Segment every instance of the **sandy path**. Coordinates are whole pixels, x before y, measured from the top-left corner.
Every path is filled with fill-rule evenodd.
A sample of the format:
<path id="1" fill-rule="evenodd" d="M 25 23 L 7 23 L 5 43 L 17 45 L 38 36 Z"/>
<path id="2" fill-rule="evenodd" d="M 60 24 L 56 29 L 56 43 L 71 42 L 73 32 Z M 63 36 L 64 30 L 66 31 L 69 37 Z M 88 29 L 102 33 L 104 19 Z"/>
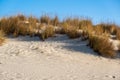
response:
<path id="1" fill-rule="evenodd" d="M 39 40 L 39 38 L 22 37 L 14 38 L 10 38 L 6 41 L 8 42 L 2 46 L 0 46 L 0 80 L 120 80 L 120 59 L 109 59 L 101 57 L 99 57 L 90 49 L 86 46 L 86 42 L 81 42 L 80 39 L 71 40 L 64 36 L 59 35 L 58 37 L 51 38 L 47 40 L 44 42 Z"/>

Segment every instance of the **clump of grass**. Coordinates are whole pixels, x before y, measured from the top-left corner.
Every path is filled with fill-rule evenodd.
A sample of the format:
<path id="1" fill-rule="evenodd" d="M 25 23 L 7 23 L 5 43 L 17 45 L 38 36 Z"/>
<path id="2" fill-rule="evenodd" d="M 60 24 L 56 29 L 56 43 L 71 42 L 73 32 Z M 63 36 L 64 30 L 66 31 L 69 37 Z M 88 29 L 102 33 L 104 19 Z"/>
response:
<path id="1" fill-rule="evenodd" d="M 14 29 L 9 27 L 13 24 L 10 22 L 11 21 L 6 18 L 2 18 L 0 22 L 1 22 L 0 25 L 0 29 L 6 33 L 7 34 L 8 34 L 13 30 L 11 29 Z"/>
<path id="2" fill-rule="evenodd" d="M 40 21 L 41 23 L 50 24 L 51 19 L 50 18 L 48 15 L 43 15 L 42 17 L 41 15 Z"/>
<path id="3" fill-rule="evenodd" d="M 69 25 L 68 24 L 64 22 L 63 24 L 62 22 L 61 29 L 59 32 L 59 34 L 67 34 L 69 27 Z"/>
<path id="4" fill-rule="evenodd" d="M 116 35 L 117 39 L 120 40 L 120 28 L 117 28 Z"/>
<path id="5" fill-rule="evenodd" d="M 104 30 L 102 26 L 101 25 L 97 25 L 94 27 L 94 31 L 96 35 L 102 35 L 104 32 Z"/>
<path id="6" fill-rule="evenodd" d="M 35 32 L 34 34 L 34 30 L 37 30 L 35 29 L 39 30 L 39 28 L 40 24 L 38 19 L 33 16 L 29 16 L 31 17 L 28 17 L 29 25 L 27 26 L 26 24 L 25 27 L 28 27 L 28 31 L 27 29 L 28 35 L 30 35 L 31 37 L 34 36 Z M 39 25 L 37 25 L 38 22 Z"/>
<path id="7" fill-rule="evenodd" d="M 81 20 L 78 18 L 68 18 L 62 22 L 62 29 L 61 33 L 63 34 L 67 34 L 69 37 L 70 38 L 77 38 L 81 36 L 85 41 L 88 37 L 90 33 L 93 33 L 91 32 L 95 30 L 93 30 L 92 22 L 91 21 L 87 19 Z M 81 34 L 78 32 L 76 32 L 80 30 L 82 30 Z"/>
<path id="8" fill-rule="evenodd" d="M 52 37 L 54 34 L 54 30 L 53 26 L 47 26 L 45 30 L 40 34 L 40 37 L 43 41 L 49 37 Z"/>
<path id="9" fill-rule="evenodd" d="M 53 19 L 52 18 L 50 23 L 54 26 L 58 26 L 60 22 L 58 16 L 55 16 Z"/>
<path id="10" fill-rule="evenodd" d="M 29 34 L 29 30 L 28 26 L 26 26 L 23 24 L 19 24 L 17 28 L 16 27 L 14 34 L 13 32 L 14 37 L 16 37 L 20 35 L 24 36 L 28 34 Z"/>
<path id="11" fill-rule="evenodd" d="M 23 14 L 19 14 L 18 13 L 17 18 L 22 21 L 26 20 L 26 18 Z"/>
<path id="12" fill-rule="evenodd" d="M 1 29 L 0 31 L 0 44 L 1 46 L 4 41 L 6 39 L 4 37 L 5 35 L 3 31 Z"/>
<path id="13" fill-rule="evenodd" d="M 82 19 L 84 20 L 80 20 L 79 25 L 79 29 L 82 29 L 83 31 L 82 36 L 82 40 L 86 40 L 88 38 L 89 34 L 93 34 L 94 28 L 92 24 L 91 20 L 87 19 Z"/>
<path id="14" fill-rule="evenodd" d="M 29 16 L 31 17 L 28 17 L 28 20 L 30 24 L 34 24 L 38 23 L 40 21 L 38 19 L 33 16 Z M 33 25 L 33 26 L 34 26 L 35 25 Z"/>
<path id="15" fill-rule="evenodd" d="M 75 26 L 79 26 L 79 18 L 66 18 L 63 22 L 63 23 L 67 23 L 68 25 Z"/>
<path id="16" fill-rule="evenodd" d="M 95 25 L 100 28 L 99 29 L 98 28 L 99 32 L 102 34 L 102 33 L 106 33 L 111 35 L 115 35 L 117 31 L 117 26 L 115 24 L 110 24 L 108 23 L 106 24 L 106 23 L 101 23 L 101 24 Z M 101 29 L 100 29 L 101 28 Z"/>
<path id="17" fill-rule="evenodd" d="M 67 32 L 68 37 L 72 39 L 77 38 L 81 37 L 80 36 L 78 32 L 77 33 L 77 28 L 76 28 L 72 26 L 70 27 L 69 28 Z"/>
<path id="18" fill-rule="evenodd" d="M 82 28 L 80 29 L 85 28 L 91 27 L 92 23 L 91 20 L 87 19 L 82 19 L 84 20 L 80 20 L 79 23 L 79 28 Z"/>
<path id="19" fill-rule="evenodd" d="M 116 54 L 111 43 L 109 42 L 107 38 L 100 37 L 96 36 L 90 36 L 89 39 L 89 45 L 92 49 L 93 48 L 94 51 L 99 53 L 101 55 L 105 57 L 113 58 L 117 55 Z"/>
<path id="20" fill-rule="evenodd" d="M 4 18 L 1 20 L 0 29 L 4 31 L 6 35 L 7 34 L 8 35 L 13 34 L 18 26 L 18 21 L 19 21 L 18 17 L 10 17 L 8 18 Z"/>
<path id="21" fill-rule="evenodd" d="M 110 34 L 115 35 L 117 31 L 117 26 L 114 24 L 112 24 L 109 30 L 110 32 Z"/>
<path id="22" fill-rule="evenodd" d="M 6 35 L 10 35 L 11 34 L 16 37 L 20 35 L 26 35 L 32 33 L 29 31 L 33 31 L 31 30 L 33 29 L 36 27 L 36 23 L 39 21 L 37 19 L 33 17 L 29 17 L 28 19 L 28 23 L 26 23 L 27 20 L 25 16 L 21 15 L 17 15 L 19 16 L 14 16 L 7 18 L 5 18 L 1 19 L 0 24 L 0 29 L 4 31 Z"/>

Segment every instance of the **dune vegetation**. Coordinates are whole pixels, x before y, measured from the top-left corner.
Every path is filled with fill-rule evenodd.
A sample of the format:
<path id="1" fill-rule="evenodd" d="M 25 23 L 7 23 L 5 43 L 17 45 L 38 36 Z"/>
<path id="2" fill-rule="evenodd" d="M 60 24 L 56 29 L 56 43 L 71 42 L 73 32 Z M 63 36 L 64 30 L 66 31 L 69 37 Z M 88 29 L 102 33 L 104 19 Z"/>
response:
<path id="1" fill-rule="evenodd" d="M 88 44 L 94 51 L 99 53 L 101 55 L 107 57 L 112 57 L 112 58 L 116 56 L 116 54 L 111 43 L 110 44 L 109 39 L 113 39 L 111 36 L 112 35 L 116 36 L 114 39 L 119 40 L 120 40 L 120 27 L 115 24 L 110 24 L 102 23 L 95 25 L 93 25 L 91 20 L 87 19 L 71 18 L 67 18 L 62 21 L 59 20 L 58 16 L 53 17 L 51 18 L 50 16 L 46 15 L 41 16 L 40 19 L 37 18 L 33 16 L 27 17 L 23 16 L 25 15 L 20 14 L 20 15 L 8 17 L 5 17 L 0 20 L 0 44 L 2 44 L 4 40 L 4 33 L 7 37 L 9 35 L 13 35 L 15 37 L 21 36 L 25 36 L 27 35 L 32 37 L 37 36 L 41 39 L 44 40 L 55 35 L 56 34 L 66 34 L 70 39 L 81 38 L 83 40 L 88 40 Z"/>
<path id="2" fill-rule="evenodd" d="M 4 36 L 5 36 L 3 31 L 1 29 L 0 32 L 0 47 L 5 40 Z"/>

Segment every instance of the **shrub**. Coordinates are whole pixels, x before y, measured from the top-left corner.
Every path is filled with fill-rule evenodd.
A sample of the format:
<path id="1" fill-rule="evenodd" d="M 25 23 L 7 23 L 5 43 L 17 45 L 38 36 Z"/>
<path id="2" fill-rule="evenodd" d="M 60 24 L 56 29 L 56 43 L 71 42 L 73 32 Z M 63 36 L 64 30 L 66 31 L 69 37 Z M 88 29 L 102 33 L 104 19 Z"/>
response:
<path id="1" fill-rule="evenodd" d="M 93 48 L 94 51 L 99 53 L 101 55 L 105 57 L 107 57 L 114 58 L 116 55 L 115 50 L 114 52 L 112 44 L 107 40 L 109 39 L 101 37 L 95 36 L 90 36 L 89 40 L 89 44 L 91 48 Z"/>

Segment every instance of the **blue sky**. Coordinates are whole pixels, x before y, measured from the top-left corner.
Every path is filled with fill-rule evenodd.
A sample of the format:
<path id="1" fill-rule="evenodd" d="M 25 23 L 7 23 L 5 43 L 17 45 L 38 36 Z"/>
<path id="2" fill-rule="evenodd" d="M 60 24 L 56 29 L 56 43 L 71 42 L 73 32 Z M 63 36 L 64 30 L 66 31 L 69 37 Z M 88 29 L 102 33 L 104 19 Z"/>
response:
<path id="1" fill-rule="evenodd" d="M 0 0 L 0 17 L 11 16 L 11 15 L 15 15 L 19 13 L 23 13 L 23 14 L 28 16 L 29 15 L 33 15 L 37 17 L 40 17 L 41 15 L 46 13 L 52 16 L 55 15 L 57 15 L 61 18 L 59 19 L 63 19 L 67 17 L 77 17 L 77 16 L 81 17 L 81 16 L 85 17 L 89 17 L 93 22 L 93 23 L 108 22 L 114 22 L 119 25 L 120 25 L 120 0 Z"/>

